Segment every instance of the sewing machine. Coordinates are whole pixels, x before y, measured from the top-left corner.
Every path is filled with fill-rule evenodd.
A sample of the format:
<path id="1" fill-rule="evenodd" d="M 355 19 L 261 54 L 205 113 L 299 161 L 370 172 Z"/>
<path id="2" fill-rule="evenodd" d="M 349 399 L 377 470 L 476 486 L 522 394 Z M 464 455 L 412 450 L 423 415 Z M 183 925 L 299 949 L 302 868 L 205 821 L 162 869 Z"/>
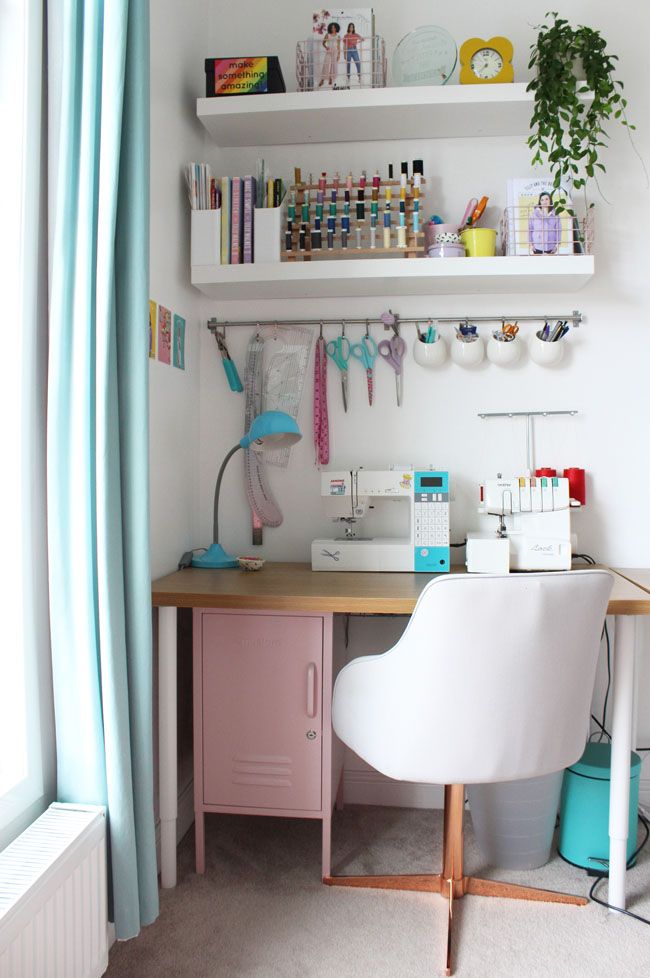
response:
<path id="1" fill-rule="evenodd" d="M 321 493 L 325 514 L 343 526 L 343 534 L 329 539 L 314 540 L 311 547 L 312 570 L 448 572 L 450 564 L 449 535 L 449 489 L 447 471 L 402 470 L 367 471 L 363 469 L 347 471 L 322 471 L 321 476 Z M 402 536 L 390 537 L 381 536 L 365 537 L 357 533 L 357 523 L 369 515 L 369 510 L 378 510 L 376 517 L 385 517 L 390 503 L 401 506 L 407 511 L 408 525 Z"/>
<path id="2" fill-rule="evenodd" d="M 480 501 L 479 513 L 498 517 L 498 526 L 493 533 L 467 533 L 466 560 L 468 571 L 476 573 L 506 573 L 510 571 L 561 570 L 571 568 L 572 540 L 570 517 L 571 504 L 568 479 L 557 477 L 520 478 L 487 480 L 480 488 Z"/>

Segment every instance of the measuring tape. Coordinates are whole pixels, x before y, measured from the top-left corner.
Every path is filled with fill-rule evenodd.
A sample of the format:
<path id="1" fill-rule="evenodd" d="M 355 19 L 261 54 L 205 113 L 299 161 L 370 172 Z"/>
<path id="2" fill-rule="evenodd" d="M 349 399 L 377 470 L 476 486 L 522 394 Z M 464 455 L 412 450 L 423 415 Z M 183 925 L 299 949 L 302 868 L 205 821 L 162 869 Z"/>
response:
<path id="1" fill-rule="evenodd" d="M 327 398 L 327 366 L 326 343 L 321 334 L 316 343 L 314 370 L 314 396 L 313 409 L 314 443 L 316 454 L 316 462 L 318 466 L 327 465 L 329 461 L 329 432 Z"/>

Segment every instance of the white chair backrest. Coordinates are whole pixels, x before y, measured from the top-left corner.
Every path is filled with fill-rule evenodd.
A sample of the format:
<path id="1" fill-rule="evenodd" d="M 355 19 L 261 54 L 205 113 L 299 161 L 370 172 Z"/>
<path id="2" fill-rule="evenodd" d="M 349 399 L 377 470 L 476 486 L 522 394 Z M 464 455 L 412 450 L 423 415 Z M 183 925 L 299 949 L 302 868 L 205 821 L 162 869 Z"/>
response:
<path id="1" fill-rule="evenodd" d="M 499 576 L 451 575 L 434 579 L 423 591 L 404 634 L 393 648 L 381 655 L 365 656 L 351 661 L 338 675 L 333 698 L 333 726 L 339 737 L 374 768 L 394 779 L 437 784 L 494 782 L 533 777 L 562 769 L 577 760 L 584 748 L 601 634 L 613 578 L 606 570 Z"/>

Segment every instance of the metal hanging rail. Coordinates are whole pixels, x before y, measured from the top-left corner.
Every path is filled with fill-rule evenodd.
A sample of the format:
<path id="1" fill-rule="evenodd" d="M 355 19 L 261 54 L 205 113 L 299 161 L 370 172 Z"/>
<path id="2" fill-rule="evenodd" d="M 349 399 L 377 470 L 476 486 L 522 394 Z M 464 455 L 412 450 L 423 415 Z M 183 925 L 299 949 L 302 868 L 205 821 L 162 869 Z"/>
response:
<path id="1" fill-rule="evenodd" d="M 566 410 L 518 411 L 486 412 L 479 412 L 478 417 L 482 419 L 523 417 L 526 418 L 526 458 L 528 471 L 532 473 L 535 471 L 534 456 L 534 446 L 533 417 L 562 416 L 574 416 L 578 414 L 577 410 L 568 409 Z"/>
<path id="2" fill-rule="evenodd" d="M 393 312 L 396 325 L 421 324 L 428 321 L 440 323 L 470 323 L 526 322 L 565 321 L 577 328 L 583 321 L 583 317 L 579 310 L 574 309 L 571 314 L 551 315 L 501 315 L 479 316 L 471 315 L 402 317 Z M 219 321 L 215 318 L 208 320 L 208 329 L 214 333 L 218 328 L 243 326 L 254 327 L 264 325 L 291 326 L 298 325 L 312 325 L 317 326 L 332 325 L 359 326 L 376 325 L 384 326 L 385 322 L 379 317 L 357 318 L 323 316 L 319 318 L 276 319 L 272 317 L 245 321 Z"/>

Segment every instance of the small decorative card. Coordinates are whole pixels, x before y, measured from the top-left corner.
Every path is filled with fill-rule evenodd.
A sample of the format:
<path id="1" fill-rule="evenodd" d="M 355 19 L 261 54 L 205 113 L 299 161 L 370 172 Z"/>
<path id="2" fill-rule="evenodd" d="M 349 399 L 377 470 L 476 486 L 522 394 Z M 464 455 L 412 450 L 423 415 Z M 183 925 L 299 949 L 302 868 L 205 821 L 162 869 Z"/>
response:
<path id="1" fill-rule="evenodd" d="M 156 332 L 157 310 L 157 303 L 153 300 L 149 300 L 149 340 L 148 344 L 149 348 L 149 358 L 156 359 Z"/>
<path id="2" fill-rule="evenodd" d="M 175 313 L 173 321 L 173 366 L 185 370 L 185 319 L 179 315 Z"/>
<path id="3" fill-rule="evenodd" d="M 171 361 L 171 311 L 162 305 L 158 305 L 158 360 L 169 365 Z"/>

